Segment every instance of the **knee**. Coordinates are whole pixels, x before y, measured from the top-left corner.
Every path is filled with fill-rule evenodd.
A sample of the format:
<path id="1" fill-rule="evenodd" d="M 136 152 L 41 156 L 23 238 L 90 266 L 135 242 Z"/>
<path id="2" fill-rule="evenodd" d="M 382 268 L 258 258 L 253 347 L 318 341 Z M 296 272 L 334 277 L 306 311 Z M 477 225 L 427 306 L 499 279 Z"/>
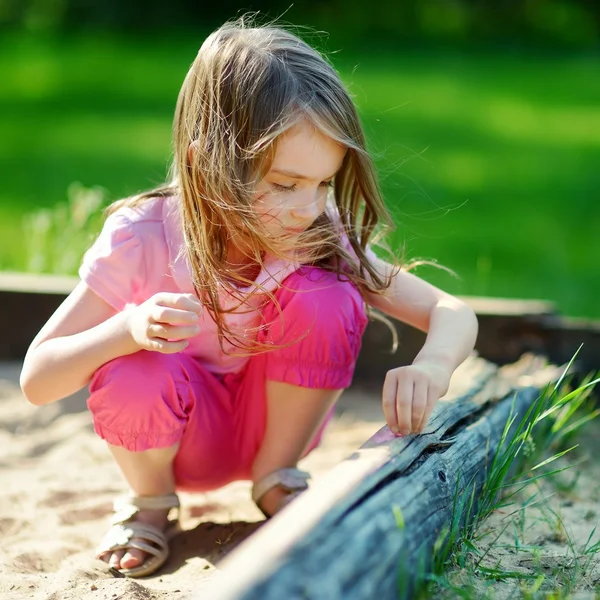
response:
<path id="1" fill-rule="evenodd" d="M 305 324 L 313 320 L 316 327 L 330 326 L 334 323 L 338 323 L 353 327 L 360 327 L 366 320 L 364 302 L 357 288 L 349 281 L 345 279 L 338 279 L 337 274 L 314 267 L 305 267 L 288 278 L 283 284 L 288 288 L 291 296 L 283 312 L 288 318 L 301 321 Z"/>
<path id="2" fill-rule="evenodd" d="M 140 351 L 136 353 L 115 358 L 102 366 L 95 372 L 90 383 L 90 391 L 92 395 L 98 393 L 116 395 L 124 401 L 135 398 L 152 396 L 158 390 L 163 390 L 167 381 L 166 375 L 170 374 L 172 356 L 150 351 Z"/>
<path id="3" fill-rule="evenodd" d="M 304 267 L 284 281 L 277 297 L 280 308 L 278 313 L 276 306 L 273 312 L 273 322 L 269 327 L 272 336 L 280 336 L 289 341 L 308 336 L 326 336 L 330 341 L 338 337 L 361 337 L 367 322 L 364 302 L 357 288 L 349 280 L 339 280 L 336 274 L 314 267 Z"/>
<path id="4" fill-rule="evenodd" d="M 100 436 L 111 444 L 121 446 L 133 451 L 142 451 L 150 448 L 169 447 L 179 439 L 186 422 L 186 411 L 179 398 L 174 377 L 174 360 L 177 355 L 164 355 L 153 352 L 141 351 L 134 354 L 117 358 L 107 363 L 97 370 L 90 383 L 90 394 L 87 403 L 93 418 L 94 429 Z"/>
<path id="5" fill-rule="evenodd" d="M 367 320 L 361 295 L 351 282 L 338 280 L 336 275 L 316 268 L 305 269 L 285 280 L 278 296 L 280 311 L 274 306 L 272 320 L 265 324 L 265 341 L 274 347 L 267 360 L 267 379 L 285 382 L 302 387 L 325 389 L 344 389 L 350 384 Z"/>

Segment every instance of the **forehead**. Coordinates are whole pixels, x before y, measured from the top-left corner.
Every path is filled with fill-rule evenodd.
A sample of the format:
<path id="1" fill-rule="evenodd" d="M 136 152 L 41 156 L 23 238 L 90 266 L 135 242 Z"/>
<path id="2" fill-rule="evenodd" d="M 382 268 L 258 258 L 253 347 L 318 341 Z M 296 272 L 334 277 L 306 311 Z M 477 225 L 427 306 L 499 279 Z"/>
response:
<path id="1" fill-rule="evenodd" d="M 278 141 L 271 171 L 278 170 L 298 173 L 309 179 L 320 180 L 330 177 L 339 170 L 346 152 L 346 148 L 321 132 L 308 121 L 303 120 L 281 135 Z"/>

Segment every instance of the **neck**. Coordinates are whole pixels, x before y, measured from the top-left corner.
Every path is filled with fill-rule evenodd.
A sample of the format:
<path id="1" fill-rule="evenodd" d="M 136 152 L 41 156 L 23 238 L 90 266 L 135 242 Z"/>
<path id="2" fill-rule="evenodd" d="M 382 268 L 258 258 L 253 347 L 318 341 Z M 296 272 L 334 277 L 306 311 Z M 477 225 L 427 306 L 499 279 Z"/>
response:
<path id="1" fill-rule="evenodd" d="M 227 268 L 239 275 L 248 279 L 254 281 L 260 272 L 262 265 L 246 255 L 236 247 L 232 245 L 228 249 L 226 261 Z"/>

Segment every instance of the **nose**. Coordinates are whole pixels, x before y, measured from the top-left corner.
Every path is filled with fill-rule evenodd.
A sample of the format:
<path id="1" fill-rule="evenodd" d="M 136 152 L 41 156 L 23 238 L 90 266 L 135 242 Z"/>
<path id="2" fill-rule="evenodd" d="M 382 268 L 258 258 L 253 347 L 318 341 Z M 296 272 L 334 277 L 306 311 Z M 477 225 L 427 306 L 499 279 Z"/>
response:
<path id="1" fill-rule="evenodd" d="M 325 207 L 323 201 L 327 198 L 322 198 L 323 194 L 318 192 L 316 193 L 308 193 L 297 199 L 290 211 L 292 218 L 302 224 L 310 224 L 321 214 Z"/>

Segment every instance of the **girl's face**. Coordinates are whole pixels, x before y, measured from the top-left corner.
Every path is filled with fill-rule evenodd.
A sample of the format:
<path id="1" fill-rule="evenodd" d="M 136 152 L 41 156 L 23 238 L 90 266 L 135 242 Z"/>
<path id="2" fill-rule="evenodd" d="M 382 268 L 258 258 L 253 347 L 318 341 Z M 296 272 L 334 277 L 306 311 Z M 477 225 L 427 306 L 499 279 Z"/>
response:
<path id="1" fill-rule="evenodd" d="M 330 138 L 324 135 L 309 122 L 304 120 L 297 124 L 279 138 L 273 163 L 270 170 L 257 186 L 255 207 L 268 231 L 272 236 L 289 235 L 297 235 L 308 228 L 325 209 L 328 192 L 334 176 L 340 168 L 345 155 L 346 149 Z"/>

